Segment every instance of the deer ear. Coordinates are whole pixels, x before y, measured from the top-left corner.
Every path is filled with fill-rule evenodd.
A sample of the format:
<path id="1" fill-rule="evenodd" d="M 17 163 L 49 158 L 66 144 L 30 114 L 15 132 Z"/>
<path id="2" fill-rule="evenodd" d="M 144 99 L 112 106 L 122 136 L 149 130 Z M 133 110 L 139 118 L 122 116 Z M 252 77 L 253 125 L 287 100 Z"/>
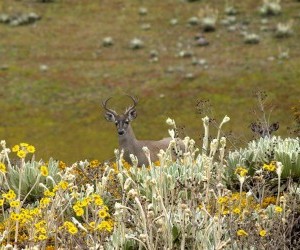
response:
<path id="1" fill-rule="evenodd" d="M 135 109 L 130 109 L 127 113 L 128 118 L 131 122 L 133 120 L 137 117 L 137 113 Z"/>
<path id="2" fill-rule="evenodd" d="M 261 127 L 256 123 L 251 123 L 250 127 L 253 132 L 256 133 L 260 133 L 261 131 Z"/>
<path id="3" fill-rule="evenodd" d="M 105 119 L 110 122 L 115 122 L 115 115 L 114 114 L 110 112 L 106 112 L 105 115 Z"/>
<path id="4" fill-rule="evenodd" d="M 277 131 L 279 128 L 279 123 L 277 122 L 278 123 L 274 123 L 269 126 L 269 130 L 271 134 L 272 131 Z"/>

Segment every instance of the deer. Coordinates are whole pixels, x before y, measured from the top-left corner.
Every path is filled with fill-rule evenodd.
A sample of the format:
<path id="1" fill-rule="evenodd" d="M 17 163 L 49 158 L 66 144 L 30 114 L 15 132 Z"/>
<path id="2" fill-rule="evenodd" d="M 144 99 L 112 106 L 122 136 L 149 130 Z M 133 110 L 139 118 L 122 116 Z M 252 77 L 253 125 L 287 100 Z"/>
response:
<path id="1" fill-rule="evenodd" d="M 279 128 L 279 122 L 273 123 L 269 126 L 266 124 L 262 124 L 260 121 L 259 123 L 253 122 L 255 123 L 251 123 L 250 127 L 253 132 L 257 134 L 261 137 L 263 138 L 266 137 L 270 137 L 272 133 L 273 132 L 278 130 Z"/>
<path id="2" fill-rule="evenodd" d="M 108 102 L 112 97 L 107 99 L 102 102 L 102 106 L 105 111 L 105 115 L 104 116 L 107 121 L 115 123 L 118 136 L 119 150 L 124 150 L 123 159 L 129 163 L 132 164 L 130 153 L 137 157 L 138 161 L 138 168 L 144 165 L 147 166 L 149 165 L 149 161 L 146 156 L 144 150 L 143 152 L 143 147 L 147 147 L 149 149 L 150 153 L 151 162 L 154 162 L 158 160 L 158 156 L 157 155 L 161 149 L 166 150 L 169 146 L 172 139 L 171 137 L 162 139 L 157 141 L 149 140 L 139 140 L 137 139 L 131 126 L 131 122 L 137 117 L 137 113 L 136 108 L 138 101 L 135 97 L 129 95 L 129 96 L 133 102 L 133 105 L 126 109 L 124 113 L 120 115 L 115 111 L 107 107 Z M 180 147 L 182 148 L 183 143 L 180 140 Z M 174 153 L 174 147 L 173 150 Z"/>

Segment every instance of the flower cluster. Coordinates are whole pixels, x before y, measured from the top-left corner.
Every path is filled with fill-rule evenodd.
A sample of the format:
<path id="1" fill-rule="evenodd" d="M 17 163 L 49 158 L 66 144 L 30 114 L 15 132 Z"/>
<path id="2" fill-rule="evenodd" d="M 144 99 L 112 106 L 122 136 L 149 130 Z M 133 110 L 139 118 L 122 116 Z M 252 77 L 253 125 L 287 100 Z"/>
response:
<path id="1" fill-rule="evenodd" d="M 27 143 L 21 143 L 18 145 L 13 146 L 12 151 L 12 152 L 16 152 L 18 157 L 21 158 L 25 158 L 28 153 L 32 153 L 32 155 L 35 151 L 35 147 L 31 145 L 30 145 Z"/>

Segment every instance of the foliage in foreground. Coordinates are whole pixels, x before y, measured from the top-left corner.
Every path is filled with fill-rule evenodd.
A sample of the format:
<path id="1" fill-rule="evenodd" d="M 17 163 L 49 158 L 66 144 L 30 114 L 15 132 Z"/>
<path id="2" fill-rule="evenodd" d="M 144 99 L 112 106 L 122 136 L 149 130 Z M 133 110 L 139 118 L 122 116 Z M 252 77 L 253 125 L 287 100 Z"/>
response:
<path id="1" fill-rule="evenodd" d="M 116 162 L 112 164 L 100 164 L 97 160 L 80 162 L 67 167 L 61 162 L 50 161 L 46 163 L 26 160 L 35 151 L 34 147 L 23 143 L 12 148 L 20 159 L 14 166 L 10 161 L 9 155 L 10 151 L 6 146 L 5 141 L 1 142 L 2 147 L 0 171 L 1 180 L 0 215 L 0 240 L 2 248 L 11 244 L 17 249 L 35 247 L 39 249 L 223 249 L 284 249 L 297 245 L 298 238 L 297 225 L 300 217 L 298 212 L 300 191 L 298 185 L 290 180 L 286 181 L 283 189 L 282 178 L 287 168 L 296 173 L 300 166 L 298 160 L 293 166 L 294 155 L 297 148 L 293 143 L 299 143 L 298 139 L 276 139 L 276 150 L 291 156 L 287 162 L 274 153 L 265 161 L 257 160 L 254 167 L 242 159 L 254 159 L 249 150 L 253 150 L 259 155 L 265 156 L 266 145 L 273 145 L 275 137 L 249 143 L 248 149 L 230 153 L 228 158 L 225 153 L 226 138 L 221 137 L 221 128 L 230 119 L 226 116 L 220 125 L 216 139 L 209 142 L 209 118 L 203 118 L 205 135 L 201 152 L 195 145 L 195 141 L 187 137 L 183 141 L 185 148 L 182 157 L 173 162 L 171 148 L 177 145 L 171 141 L 170 148 L 159 153 L 159 163 L 150 163 L 148 167 L 137 168 L 137 157 L 132 156 L 132 166 L 122 160 L 122 152 L 115 150 Z M 235 179 L 237 183 L 236 187 L 230 190 L 226 184 Z M 145 155 L 150 159 L 150 151 L 144 147 Z M 174 120 L 168 120 L 168 124 L 175 126 Z M 173 127 L 169 132 L 172 137 L 175 133 Z M 232 156 L 238 154 L 237 160 Z"/>

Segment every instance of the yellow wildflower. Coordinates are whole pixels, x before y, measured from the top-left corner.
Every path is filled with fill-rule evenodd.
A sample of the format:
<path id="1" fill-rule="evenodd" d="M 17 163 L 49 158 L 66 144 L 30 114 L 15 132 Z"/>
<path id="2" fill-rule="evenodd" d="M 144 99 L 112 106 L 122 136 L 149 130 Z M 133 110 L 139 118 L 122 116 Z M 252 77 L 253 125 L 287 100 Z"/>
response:
<path id="1" fill-rule="evenodd" d="M 0 206 L 3 206 L 4 202 L 4 199 L 0 199 Z"/>
<path id="2" fill-rule="evenodd" d="M 103 205 L 103 201 L 101 197 L 99 196 L 100 197 L 95 197 L 94 199 L 94 203 L 99 206 L 102 206 Z"/>
<path id="3" fill-rule="evenodd" d="M 242 211 L 238 208 L 235 208 L 233 211 L 233 213 L 238 214 L 242 213 L 240 212 Z"/>
<path id="4" fill-rule="evenodd" d="M 68 232 L 74 235 L 75 234 L 78 232 L 78 229 L 74 226 L 70 227 L 69 226 Z"/>
<path id="5" fill-rule="evenodd" d="M 19 207 L 20 205 L 20 201 L 16 200 L 15 201 L 11 201 L 10 203 L 10 207 Z"/>
<path id="6" fill-rule="evenodd" d="M 20 143 L 20 146 L 26 148 L 30 145 L 27 143 Z"/>
<path id="7" fill-rule="evenodd" d="M 49 172 L 48 174 L 48 170 L 47 166 L 43 165 L 40 167 L 40 171 L 41 175 L 46 177 L 47 175 L 48 177 Z"/>
<path id="8" fill-rule="evenodd" d="M 44 196 L 51 197 L 52 197 L 56 194 L 55 193 L 50 191 L 51 190 L 45 190 L 44 192 Z"/>
<path id="9" fill-rule="evenodd" d="M 248 233 L 242 229 L 239 229 L 237 232 L 237 236 L 239 236 L 243 237 L 244 236 L 248 236 Z"/>
<path id="10" fill-rule="evenodd" d="M 260 230 L 259 235 L 262 237 L 266 236 L 267 232 L 266 230 Z"/>
<path id="11" fill-rule="evenodd" d="M 247 175 L 248 171 L 246 168 L 242 167 L 237 167 L 235 171 L 235 175 L 236 174 L 242 177 L 243 177 Z"/>
<path id="12" fill-rule="evenodd" d="M 40 236 L 39 234 L 38 240 L 42 241 L 47 239 L 47 236 L 42 234 Z"/>
<path id="13" fill-rule="evenodd" d="M 16 145 L 12 147 L 12 152 L 18 152 L 20 149 L 19 145 Z"/>
<path id="14" fill-rule="evenodd" d="M 106 231 L 111 232 L 113 228 L 113 227 L 109 221 L 102 221 L 97 227 L 98 230 L 102 231 Z"/>
<path id="15" fill-rule="evenodd" d="M 65 169 L 66 167 L 66 163 L 62 162 L 64 161 L 59 161 L 59 168 L 61 169 Z"/>
<path id="16" fill-rule="evenodd" d="M 35 147 L 31 145 L 30 144 L 27 148 L 27 151 L 30 153 L 34 153 L 35 151 Z"/>
<path id="17" fill-rule="evenodd" d="M 263 169 L 269 171 L 270 172 L 274 172 L 276 169 L 276 162 L 273 161 L 269 164 L 265 164 L 263 165 Z"/>
<path id="18" fill-rule="evenodd" d="M 68 182 L 64 181 L 61 181 L 58 185 L 64 190 L 66 190 L 68 187 Z"/>
<path id="19" fill-rule="evenodd" d="M 276 213 L 280 213 L 284 210 L 279 206 L 275 206 L 275 211 Z"/>
<path id="20" fill-rule="evenodd" d="M 96 225 L 95 221 L 93 221 L 89 223 L 89 225 L 93 230 L 95 227 L 95 223 Z"/>
<path id="21" fill-rule="evenodd" d="M 84 215 L 84 209 L 83 208 L 79 208 L 79 209 L 75 211 L 76 215 L 76 216 L 80 216 Z"/>
<path id="22" fill-rule="evenodd" d="M 4 173 L 8 172 L 6 170 L 6 167 L 4 163 L 0 162 L 0 172 Z"/>
<path id="23" fill-rule="evenodd" d="M 90 162 L 90 166 L 93 168 L 97 167 L 98 165 L 99 167 L 100 162 L 97 160 L 93 160 Z"/>
<path id="24" fill-rule="evenodd" d="M 17 156 L 20 158 L 25 158 L 26 156 L 26 152 L 24 150 L 20 150 L 17 152 Z"/>
<path id="25" fill-rule="evenodd" d="M 16 195 L 14 191 L 12 190 L 8 190 L 10 191 L 4 194 L 2 194 L 2 197 L 5 198 L 10 201 L 11 200 L 15 199 L 16 197 Z"/>
<path id="26" fill-rule="evenodd" d="M 12 212 L 10 216 L 11 219 L 15 221 L 17 221 L 21 220 L 23 216 L 21 214 Z"/>
<path id="27" fill-rule="evenodd" d="M 226 203 L 228 201 L 228 197 L 226 196 L 222 197 L 219 197 L 218 199 L 218 203 L 221 204 Z"/>
<path id="28" fill-rule="evenodd" d="M 47 197 L 43 197 L 40 201 L 40 207 L 44 208 L 45 207 L 50 203 L 51 199 Z"/>
<path id="29" fill-rule="evenodd" d="M 104 218 L 108 217 L 109 216 L 109 212 L 108 214 L 107 211 L 105 209 L 101 209 L 98 213 L 98 216 L 103 219 Z"/>

